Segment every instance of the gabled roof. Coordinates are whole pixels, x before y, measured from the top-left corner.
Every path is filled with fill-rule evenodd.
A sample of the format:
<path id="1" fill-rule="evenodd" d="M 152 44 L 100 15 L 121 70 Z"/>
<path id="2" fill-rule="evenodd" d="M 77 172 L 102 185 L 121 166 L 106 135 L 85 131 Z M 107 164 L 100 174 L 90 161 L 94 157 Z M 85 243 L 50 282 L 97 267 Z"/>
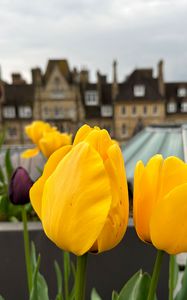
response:
<path id="1" fill-rule="evenodd" d="M 154 101 L 159 100 L 163 98 L 160 94 L 158 88 L 158 80 L 157 78 L 153 78 L 153 70 L 151 69 L 138 69 L 134 71 L 127 77 L 126 81 L 120 84 L 119 85 L 119 92 L 117 96 L 117 101 L 121 101 L 142 100 L 140 99 L 146 100 L 150 100 Z M 144 85 L 145 87 L 145 95 L 142 97 L 135 97 L 133 89 L 135 85 Z"/>
<path id="2" fill-rule="evenodd" d="M 34 100 L 34 86 L 31 84 L 5 84 L 4 87 L 4 91 L 5 101 L 4 105 L 17 105 L 15 106 L 22 105 L 31 105 L 32 107 Z"/>
<path id="3" fill-rule="evenodd" d="M 54 67 L 58 66 L 61 73 L 70 84 L 72 81 L 72 75 L 70 70 L 69 67 L 68 63 L 66 59 L 60 59 L 58 60 L 49 60 L 47 66 L 46 71 L 44 75 L 44 82 L 47 82 L 50 76 L 52 71 L 53 71 Z"/>

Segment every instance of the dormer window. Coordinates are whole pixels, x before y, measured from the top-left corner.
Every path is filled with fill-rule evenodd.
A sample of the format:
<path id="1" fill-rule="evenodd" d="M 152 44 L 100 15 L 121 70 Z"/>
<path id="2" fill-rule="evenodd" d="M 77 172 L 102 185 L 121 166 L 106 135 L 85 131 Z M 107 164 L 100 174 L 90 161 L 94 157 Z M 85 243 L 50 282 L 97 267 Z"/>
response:
<path id="1" fill-rule="evenodd" d="M 187 95 L 187 89 L 185 87 L 181 87 L 177 89 L 177 96 L 180 97 L 186 97 Z"/>
<path id="2" fill-rule="evenodd" d="M 97 91 L 86 91 L 85 94 L 85 101 L 86 105 L 91 106 L 97 106 L 99 104 L 98 93 Z"/>
<path id="3" fill-rule="evenodd" d="M 3 110 L 3 117 L 6 118 L 11 119 L 16 117 L 16 111 L 14 106 L 6 106 L 8 107 L 4 107 Z"/>
<path id="4" fill-rule="evenodd" d="M 20 106 L 18 110 L 19 116 L 21 118 L 31 118 L 32 116 L 32 110 L 30 106 Z"/>
<path id="5" fill-rule="evenodd" d="M 177 110 L 177 106 L 175 102 L 169 102 L 167 105 L 167 112 L 170 113 L 175 113 Z"/>
<path id="6" fill-rule="evenodd" d="M 111 117 L 113 113 L 113 110 L 111 105 L 103 105 L 101 108 L 101 113 L 102 117 Z"/>
<path id="7" fill-rule="evenodd" d="M 134 88 L 133 92 L 134 90 L 134 96 L 137 97 L 141 97 L 145 96 L 145 86 L 143 85 L 135 85 Z"/>

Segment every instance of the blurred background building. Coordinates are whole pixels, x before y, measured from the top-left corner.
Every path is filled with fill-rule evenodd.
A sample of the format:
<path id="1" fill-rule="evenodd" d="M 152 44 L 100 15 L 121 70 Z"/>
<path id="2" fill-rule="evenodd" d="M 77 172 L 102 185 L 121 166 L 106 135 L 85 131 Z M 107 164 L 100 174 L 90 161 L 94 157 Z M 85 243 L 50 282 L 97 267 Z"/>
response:
<path id="1" fill-rule="evenodd" d="M 19 73 L 12 73 L 12 83 L 7 83 L 0 79 L 0 123 L 1 129 L 6 131 L 6 144 L 28 144 L 28 139 L 24 132 L 24 127 L 33 120 L 43 119 L 58 127 L 59 130 L 74 133 L 83 123 L 107 129 L 111 136 L 121 142 L 129 140 L 135 134 L 148 125 L 155 124 L 182 123 L 187 120 L 187 82 L 164 82 L 163 60 L 158 62 L 156 77 L 153 75 L 154 71 L 152 68 L 143 69 L 136 69 L 130 74 L 126 78 L 123 82 L 118 82 L 117 65 L 116 61 L 113 62 L 112 71 L 112 82 L 108 82 L 107 76 L 97 72 L 97 79 L 94 83 L 89 80 L 89 72 L 86 68 L 79 71 L 75 68 L 71 70 L 66 59 L 59 60 L 49 60 L 44 73 L 40 68 L 31 69 L 32 81 L 29 85 Z"/>

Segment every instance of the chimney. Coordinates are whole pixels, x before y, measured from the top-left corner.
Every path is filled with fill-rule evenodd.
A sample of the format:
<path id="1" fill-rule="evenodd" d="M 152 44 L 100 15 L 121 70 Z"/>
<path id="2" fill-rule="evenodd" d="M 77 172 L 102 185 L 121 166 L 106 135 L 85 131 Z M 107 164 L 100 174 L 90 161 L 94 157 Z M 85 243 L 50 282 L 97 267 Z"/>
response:
<path id="1" fill-rule="evenodd" d="M 89 81 L 89 74 L 88 70 L 84 69 L 80 71 L 80 79 L 79 79 L 81 84 L 86 85 Z"/>
<path id="2" fill-rule="evenodd" d="M 12 73 L 12 84 L 18 85 L 21 84 L 25 84 L 26 83 L 24 79 L 22 77 L 20 73 Z"/>
<path id="3" fill-rule="evenodd" d="M 164 64 L 163 60 L 160 60 L 158 63 L 158 89 L 161 96 L 164 97 L 165 95 L 165 87 L 163 75 L 163 64 Z"/>
<path id="4" fill-rule="evenodd" d="M 114 101 L 118 93 L 118 89 L 117 76 L 117 62 L 115 59 L 113 62 L 113 76 L 112 91 L 112 98 Z"/>
<path id="5" fill-rule="evenodd" d="M 74 83 L 78 83 L 79 81 L 79 74 L 76 67 L 74 67 L 73 70 L 72 74 Z"/>
<path id="6" fill-rule="evenodd" d="M 42 84 L 42 73 L 40 68 L 35 68 L 31 70 L 32 76 L 32 83 L 36 86 L 41 86 Z"/>

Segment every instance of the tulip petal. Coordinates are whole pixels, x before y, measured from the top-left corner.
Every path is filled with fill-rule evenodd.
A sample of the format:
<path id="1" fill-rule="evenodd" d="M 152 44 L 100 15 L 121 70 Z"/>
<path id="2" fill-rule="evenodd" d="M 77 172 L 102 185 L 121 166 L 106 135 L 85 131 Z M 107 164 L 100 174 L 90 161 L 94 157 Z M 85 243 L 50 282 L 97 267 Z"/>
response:
<path id="1" fill-rule="evenodd" d="M 166 158 L 163 164 L 162 169 L 160 181 L 160 191 L 159 196 L 158 198 L 162 200 L 164 196 L 174 188 L 177 187 L 177 186 L 187 182 L 187 164 L 178 158 L 173 156 Z"/>
<path id="2" fill-rule="evenodd" d="M 111 203 L 111 190 L 109 180 L 102 160 L 97 152 L 88 143 L 82 142 L 73 147 L 71 151 L 64 158 L 59 164 L 53 173 L 48 179 L 45 185 L 42 201 L 42 220 L 44 229 L 47 236 L 62 249 L 70 251 L 77 255 L 81 255 L 90 250 L 100 233 L 105 223 Z"/>
<path id="3" fill-rule="evenodd" d="M 28 149 L 26 150 L 21 153 L 21 157 L 24 158 L 31 158 L 37 155 L 38 155 L 39 151 L 38 147 L 34 147 L 36 148 Z"/>
<path id="4" fill-rule="evenodd" d="M 155 207 L 151 220 L 150 226 L 151 236 L 152 242 L 156 248 L 164 250 L 170 254 L 175 254 L 183 252 L 187 252 L 187 224 L 186 220 L 187 216 L 187 183 L 177 186 L 177 187 L 167 194 L 162 201 L 158 201 Z"/>
<path id="5" fill-rule="evenodd" d="M 154 205 L 158 195 L 159 179 L 163 162 L 163 159 L 161 155 L 154 155 L 149 161 L 144 169 L 141 179 L 137 177 L 139 172 L 141 172 L 143 168 L 139 165 L 140 170 L 135 172 L 135 179 L 134 177 L 135 185 L 135 194 L 134 198 L 135 204 L 134 203 L 135 211 L 135 218 L 136 230 L 139 237 L 144 241 L 151 242 L 149 223 L 150 223 L 150 219 Z M 142 214 L 143 211 L 143 216 Z"/>
<path id="6" fill-rule="evenodd" d="M 105 129 L 101 130 L 99 130 L 96 128 L 94 128 L 87 136 L 85 139 L 85 142 L 87 142 L 94 147 L 96 151 L 100 154 L 103 160 L 105 160 L 107 157 L 107 152 L 109 147 L 115 143 L 111 140 L 109 133 Z"/>
<path id="7" fill-rule="evenodd" d="M 55 169 L 58 164 L 63 158 L 70 150 L 73 147 L 68 145 L 69 146 L 65 146 L 59 149 L 52 154 L 46 163 L 44 169 L 42 176 L 36 181 L 30 190 L 30 196 L 31 202 L 33 207 L 40 219 L 42 219 L 41 218 L 42 196 L 45 183 L 48 178 Z"/>
<path id="8" fill-rule="evenodd" d="M 106 170 L 110 180 L 111 189 L 112 193 L 112 201 L 109 213 L 103 229 L 99 236 L 97 240 L 98 252 L 106 251 L 116 246 L 120 242 L 124 235 L 127 227 L 128 221 L 129 206 L 128 203 L 128 192 L 127 183 L 124 165 L 124 161 L 119 146 L 115 143 L 109 148 L 107 152 L 108 157 L 104 162 Z"/>
<path id="9" fill-rule="evenodd" d="M 77 132 L 73 143 L 74 146 L 83 141 L 89 133 L 93 130 L 89 125 L 86 124 L 81 127 L 80 128 Z"/>

